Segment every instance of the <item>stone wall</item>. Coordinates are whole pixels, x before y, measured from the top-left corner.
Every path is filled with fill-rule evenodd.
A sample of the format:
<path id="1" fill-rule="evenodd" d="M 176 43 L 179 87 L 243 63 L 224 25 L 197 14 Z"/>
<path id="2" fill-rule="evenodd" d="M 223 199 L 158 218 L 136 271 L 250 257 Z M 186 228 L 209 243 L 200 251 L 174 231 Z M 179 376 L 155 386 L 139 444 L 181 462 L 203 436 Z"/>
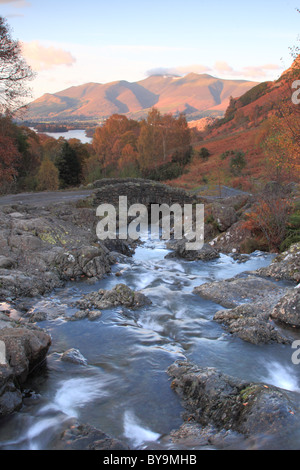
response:
<path id="1" fill-rule="evenodd" d="M 173 188 L 164 184 L 149 180 L 124 178 L 126 179 L 106 179 L 100 180 L 94 183 L 95 190 L 94 199 L 94 203 L 95 207 L 101 204 L 108 203 L 118 207 L 119 201 L 119 196 L 127 196 L 128 200 L 128 206 L 138 203 L 148 206 L 152 204 L 166 204 L 171 205 L 175 203 L 182 204 L 186 203 L 201 202 L 192 195 L 184 190 L 179 188 Z"/>

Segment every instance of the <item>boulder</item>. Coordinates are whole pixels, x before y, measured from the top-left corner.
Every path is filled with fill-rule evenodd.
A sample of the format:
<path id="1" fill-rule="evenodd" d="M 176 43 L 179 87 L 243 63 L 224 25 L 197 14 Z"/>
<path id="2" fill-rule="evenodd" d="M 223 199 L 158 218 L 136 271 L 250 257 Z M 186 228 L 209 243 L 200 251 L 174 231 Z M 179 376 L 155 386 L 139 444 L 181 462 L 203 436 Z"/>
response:
<path id="1" fill-rule="evenodd" d="M 33 369 L 44 361 L 49 348 L 51 344 L 51 336 L 42 330 L 37 328 L 21 327 L 16 327 L 14 328 L 2 328 L 0 331 L 0 340 L 5 343 L 7 361 L 15 376 L 19 383 L 23 384 Z"/>
<path id="2" fill-rule="evenodd" d="M 22 393 L 21 388 L 24 383 L 37 366 L 41 365 L 45 361 L 47 353 L 51 343 L 51 338 L 47 333 L 40 329 L 35 327 L 26 325 L 22 326 L 5 315 L 1 313 L 0 320 L 0 343 L 5 346 L 1 349 L 5 356 L 5 361 L 1 360 L 0 367 L 0 417 L 8 415 L 19 409 L 22 405 Z"/>
<path id="3" fill-rule="evenodd" d="M 62 354 L 61 359 L 62 361 L 80 365 L 87 365 L 87 361 L 85 357 L 81 354 L 79 350 L 73 348 L 66 351 Z"/>
<path id="4" fill-rule="evenodd" d="M 212 301 L 226 308 L 234 308 L 242 304 L 248 303 L 259 302 L 273 303 L 280 299 L 286 292 L 287 288 L 279 286 L 279 285 L 269 280 L 253 275 L 246 275 L 242 277 L 239 276 L 221 281 L 206 283 L 194 288 L 194 293 L 204 298 Z"/>
<path id="5" fill-rule="evenodd" d="M 271 318 L 287 326 L 292 327 L 300 328 L 300 287 L 289 290 L 289 292 L 278 301 L 271 313 Z"/>
<path id="6" fill-rule="evenodd" d="M 168 249 L 175 250 L 164 257 L 167 259 L 172 258 L 181 258 L 190 261 L 198 260 L 205 261 L 210 261 L 219 258 L 220 256 L 219 252 L 210 245 L 205 243 L 202 248 L 203 249 L 197 250 L 186 250 L 186 246 L 187 240 L 183 239 L 184 240 L 175 240 L 169 241 L 166 245 Z"/>
<path id="7" fill-rule="evenodd" d="M 273 281 L 249 274 L 225 280 L 204 284 L 195 288 L 194 293 L 204 298 L 212 301 L 226 308 L 228 310 L 217 310 L 214 316 L 214 320 L 224 325 L 230 333 L 237 336 L 243 340 L 255 344 L 267 344 L 272 343 L 289 344 L 292 340 L 286 332 L 280 331 L 274 323 L 270 321 L 270 315 L 272 310 L 280 299 L 290 291 L 287 287 L 280 286 Z"/>
<path id="8" fill-rule="evenodd" d="M 292 339 L 288 337 L 284 333 L 279 331 L 273 323 L 269 321 L 270 310 L 259 304 L 244 304 L 229 310 L 221 310 L 215 313 L 213 320 L 224 325 L 230 334 L 237 336 L 244 341 L 254 344 L 268 344 L 272 343 L 287 344 L 291 343 Z"/>
<path id="9" fill-rule="evenodd" d="M 118 450 L 127 451 L 130 449 L 119 440 L 112 438 L 100 430 L 97 429 L 92 426 L 85 424 L 75 423 L 62 433 L 52 447 L 53 450 L 103 450 L 101 451 L 110 450 Z"/>
<path id="10" fill-rule="evenodd" d="M 80 300 L 76 304 L 80 309 L 85 310 L 90 310 L 94 308 L 99 310 L 112 308 L 120 305 L 131 309 L 135 309 L 145 305 L 150 305 L 151 301 L 143 294 L 140 292 L 135 292 L 127 286 L 123 284 L 118 284 L 111 290 L 100 290 L 86 295 Z"/>
<path id="11" fill-rule="evenodd" d="M 216 202 L 212 204 L 211 211 L 214 218 L 220 231 L 223 232 L 225 231 L 235 223 L 236 223 L 238 219 L 237 214 L 235 210 L 232 206 L 227 206 Z"/>
<path id="12" fill-rule="evenodd" d="M 257 271 L 260 275 L 270 277 L 281 280 L 287 280 L 292 281 L 298 283 L 300 282 L 300 242 L 295 244 L 294 244 L 286 251 L 278 255 L 268 267 L 262 268 Z"/>
<path id="13" fill-rule="evenodd" d="M 0 365 L 0 417 L 6 416 L 21 408 L 22 404 L 22 394 L 16 383 L 15 377 L 11 368 L 7 365 Z"/>
<path id="14" fill-rule="evenodd" d="M 272 441 L 281 442 L 281 437 L 286 434 L 286 429 L 294 430 L 298 429 L 299 415 L 298 408 L 292 400 L 289 394 L 283 390 L 267 384 L 246 382 L 226 375 L 213 368 L 202 368 L 187 362 L 177 362 L 168 368 L 168 373 L 172 380 L 171 387 L 180 397 L 187 411 L 186 420 L 193 421 L 202 427 L 213 425 L 217 431 L 226 430 L 234 431 L 245 437 L 249 438 L 260 447 L 266 437 L 267 446 L 272 447 Z"/>

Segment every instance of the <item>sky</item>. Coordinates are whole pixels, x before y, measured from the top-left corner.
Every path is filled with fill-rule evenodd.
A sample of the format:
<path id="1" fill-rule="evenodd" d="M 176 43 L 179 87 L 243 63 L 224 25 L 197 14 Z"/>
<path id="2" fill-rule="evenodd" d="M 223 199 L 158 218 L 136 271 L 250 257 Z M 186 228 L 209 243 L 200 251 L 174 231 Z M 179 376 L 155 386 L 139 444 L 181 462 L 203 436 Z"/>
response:
<path id="1" fill-rule="evenodd" d="M 84 0 L 0 0 L 0 16 L 5 17 L 11 28 L 11 37 L 21 42 L 23 55 L 37 74 L 35 80 L 30 84 L 34 100 L 46 93 L 54 93 L 70 87 L 90 82 L 103 83 L 120 80 L 133 82 L 142 80 L 153 74 L 173 74 L 182 76 L 190 72 L 205 73 L 224 79 L 241 79 L 258 81 L 275 80 L 293 62 L 289 48 L 300 43 L 300 13 L 295 9 L 300 8 L 300 0 L 231 0 Z"/>

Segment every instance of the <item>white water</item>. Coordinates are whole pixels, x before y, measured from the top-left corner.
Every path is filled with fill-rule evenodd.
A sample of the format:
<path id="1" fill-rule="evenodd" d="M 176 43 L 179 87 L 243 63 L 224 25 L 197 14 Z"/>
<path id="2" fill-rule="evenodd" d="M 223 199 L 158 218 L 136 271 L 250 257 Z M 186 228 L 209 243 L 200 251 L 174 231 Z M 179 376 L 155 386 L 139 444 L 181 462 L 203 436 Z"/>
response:
<path id="1" fill-rule="evenodd" d="M 139 447 L 143 444 L 147 442 L 152 442 L 158 440 L 160 436 L 159 434 L 152 431 L 143 426 L 136 417 L 132 411 L 126 411 L 124 415 L 124 436 L 131 442 L 134 447 Z"/>
<path id="2" fill-rule="evenodd" d="M 262 378 L 267 382 L 280 388 L 291 391 L 300 392 L 299 377 L 295 376 L 294 370 L 291 366 L 277 362 L 278 361 L 273 361 L 267 366 L 268 371 L 266 375 Z"/>

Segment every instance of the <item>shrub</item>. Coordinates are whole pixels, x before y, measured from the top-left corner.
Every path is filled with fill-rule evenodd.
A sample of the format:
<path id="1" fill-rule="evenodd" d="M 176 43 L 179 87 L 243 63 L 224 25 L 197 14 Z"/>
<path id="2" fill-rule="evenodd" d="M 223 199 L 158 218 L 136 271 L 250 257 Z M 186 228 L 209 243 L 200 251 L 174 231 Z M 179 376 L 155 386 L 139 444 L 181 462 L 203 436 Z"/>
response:
<path id="1" fill-rule="evenodd" d="M 230 171 L 233 175 L 238 176 L 240 175 L 242 171 L 246 166 L 246 161 L 244 152 L 240 151 L 238 151 L 231 157 L 230 164 Z"/>
<path id="2" fill-rule="evenodd" d="M 207 160 L 210 155 L 211 155 L 208 149 L 204 147 L 202 147 L 199 152 L 199 156 L 204 160 Z"/>

